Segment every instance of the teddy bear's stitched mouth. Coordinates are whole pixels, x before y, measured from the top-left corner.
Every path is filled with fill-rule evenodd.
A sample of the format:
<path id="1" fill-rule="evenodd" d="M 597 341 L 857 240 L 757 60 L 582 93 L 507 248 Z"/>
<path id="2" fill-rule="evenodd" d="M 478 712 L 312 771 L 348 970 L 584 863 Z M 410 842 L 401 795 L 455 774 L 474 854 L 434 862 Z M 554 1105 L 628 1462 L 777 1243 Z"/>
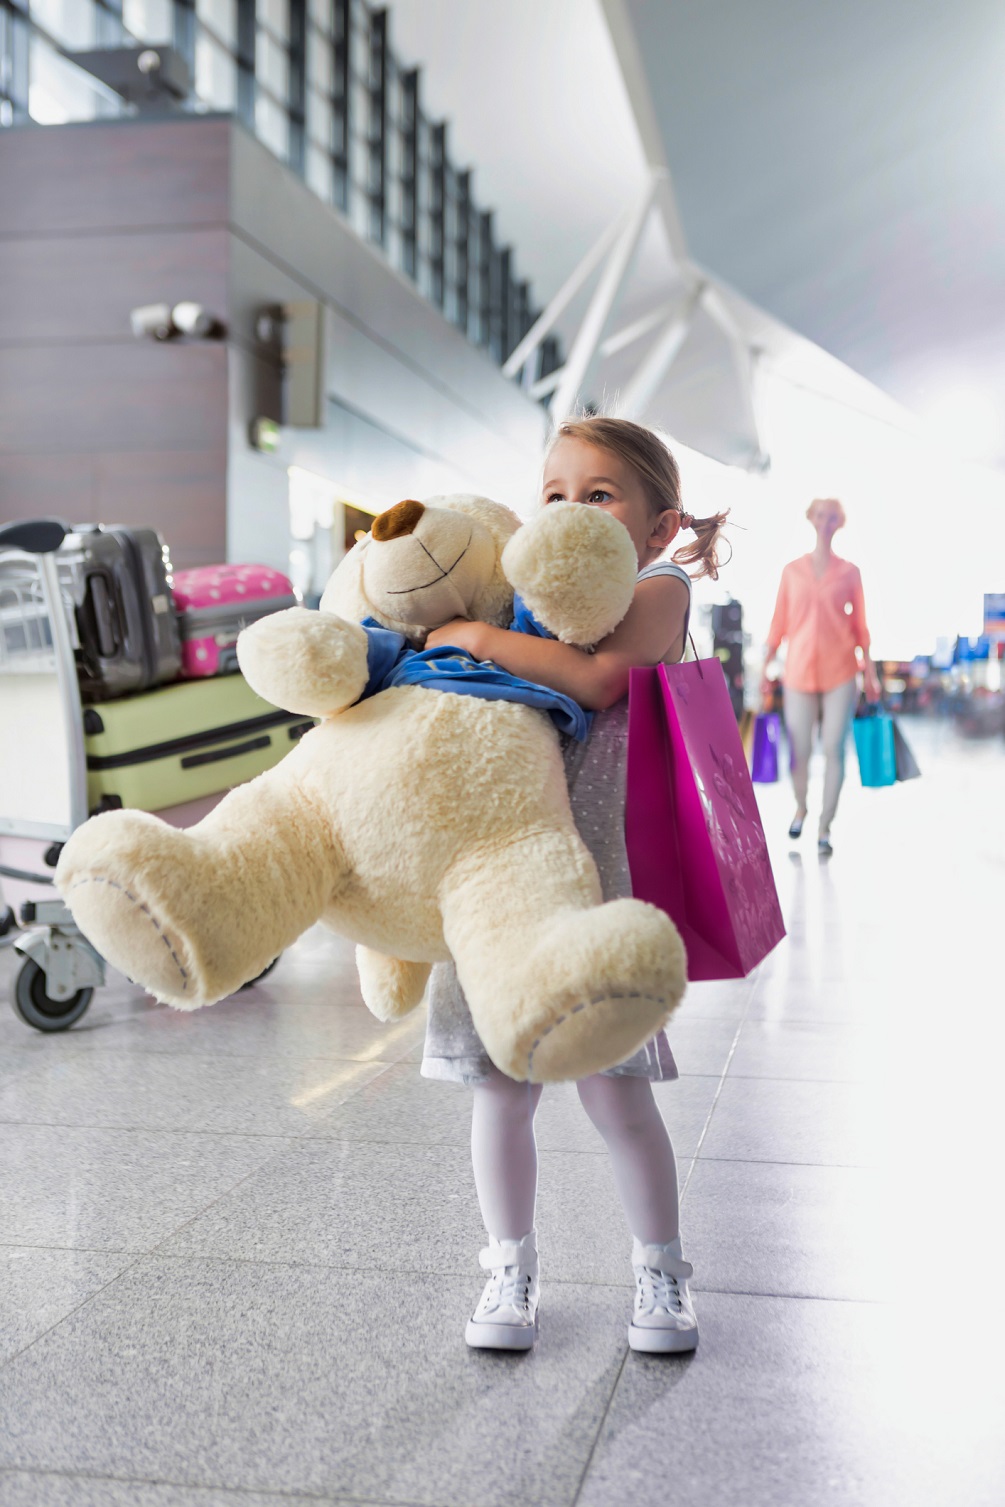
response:
<path id="1" fill-rule="evenodd" d="M 440 572 L 439 576 L 432 581 L 409 588 L 388 591 L 385 595 L 412 594 L 417 591 L 427 589 L 438 584 L 449 576 L 464 557 L 470 548 L 473 536 L 473 529 L 465 545 L 460 553 L 448 568 L 444 569 L 427 548 L 423 545 L 421 540 L 415 540 Z"/>

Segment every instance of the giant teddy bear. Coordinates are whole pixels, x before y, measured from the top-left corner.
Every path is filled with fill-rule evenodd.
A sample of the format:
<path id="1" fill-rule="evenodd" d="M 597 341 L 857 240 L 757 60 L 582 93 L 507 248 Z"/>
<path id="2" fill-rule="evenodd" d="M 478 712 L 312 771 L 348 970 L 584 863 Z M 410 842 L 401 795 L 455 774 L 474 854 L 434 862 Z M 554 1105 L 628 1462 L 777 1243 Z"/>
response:
<path id="1" fill-rule="evenodd" d="M 316 612 L 295 608 L 266 617 L 240 635 L 237 655 L 246 678 L 269 701 L 320 720 L 278 766 L 230 792 L 197 826 L 179 831 L 146 812 L 118 811 L 95 816 L 76 831 L 62 852 L 55 879 L 82 931 L 108 959 L 161 1000 L 187 1010 L 232 994 L 320 918 L 355 943 L 363 998 L 380 1019 L 396 1019 L 420 1003 L 432 963 L 453 957 L 486 1051 L 501 1070 L 521 1081 L 578 1078 L 623 1060 L 666 1023 L 685 988 L 685 959 L 678 933 L 665 913 L 631 898 L 602 903 L 597 870 L 572 821 L 557 734 L 546 712 L 524 703 L 399 683 L 373 693 L 373 670 L 393 632 L 418 649 L 431 629 L 459 615 L 505 625 L 512 619 L 514 588 L 543 627 L 566 642 L 588 647 L 610 632 L 631 604 L 637 566 L 628 533 L 597 509 L 555 503 L 523 527 L 509 510 L 479 497 L 457 496 L 396 504 L 337 567 Z"/>

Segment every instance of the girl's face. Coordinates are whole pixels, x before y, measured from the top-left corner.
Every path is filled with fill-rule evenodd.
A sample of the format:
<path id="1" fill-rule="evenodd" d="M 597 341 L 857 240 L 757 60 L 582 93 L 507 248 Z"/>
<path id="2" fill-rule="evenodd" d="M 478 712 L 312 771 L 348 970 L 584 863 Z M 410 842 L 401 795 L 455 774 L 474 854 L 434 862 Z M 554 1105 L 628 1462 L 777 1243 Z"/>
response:
<path id="1" fill-rule="evenodd" d="M 570 501 L 599 507 L 622 523 L 631 536 L 640 565 L 667 547 L 679 529 L 679 515 L 674 509 L 667 509 L 657 514 L 653 511 L 640 479 L 628 463 L 615 454 L 578 439 L 566 436 L 556 441 L 546 457 L 542 500 L 544 504 L 560 501 Z"/>

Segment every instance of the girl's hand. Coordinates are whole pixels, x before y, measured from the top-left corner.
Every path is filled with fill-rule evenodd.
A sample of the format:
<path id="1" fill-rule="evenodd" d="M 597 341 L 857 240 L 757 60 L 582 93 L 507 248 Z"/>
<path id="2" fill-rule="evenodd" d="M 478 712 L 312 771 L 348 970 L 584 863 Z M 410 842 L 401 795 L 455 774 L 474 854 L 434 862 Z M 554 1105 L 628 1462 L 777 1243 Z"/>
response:
<path id="1" fill-rule="evenodd" d="M 881 685 L 872 660 L 866 659 L 863 666 L 864 689 L 866 698 L 869 702 L 877 702 L 881 699 L 882 691 Z"/>
<path id="2" fill-rule="evenodd" d="M 444 646 L 455 646 L 466 650 L 476 659 L 481 660 L 489 657 L 484 650 L 486 624 L 461 618 L 457 618 L 427 634 L 425 648 L 438 648 Z"/>

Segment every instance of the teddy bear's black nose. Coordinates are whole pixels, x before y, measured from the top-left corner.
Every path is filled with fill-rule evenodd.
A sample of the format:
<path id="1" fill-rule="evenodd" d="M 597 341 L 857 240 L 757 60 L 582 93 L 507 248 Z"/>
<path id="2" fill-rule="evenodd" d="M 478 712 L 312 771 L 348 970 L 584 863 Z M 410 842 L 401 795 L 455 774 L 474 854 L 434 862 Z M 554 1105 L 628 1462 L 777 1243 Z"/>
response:
<path id="1" fill-rule="evenodd" d="M 394 539 L 414 532 L 425 510 L 424 504 L 409 498 L 398 503 L 378 516 L 374 521 L 371 530 L 371 538 L 381 542 Z"/>

